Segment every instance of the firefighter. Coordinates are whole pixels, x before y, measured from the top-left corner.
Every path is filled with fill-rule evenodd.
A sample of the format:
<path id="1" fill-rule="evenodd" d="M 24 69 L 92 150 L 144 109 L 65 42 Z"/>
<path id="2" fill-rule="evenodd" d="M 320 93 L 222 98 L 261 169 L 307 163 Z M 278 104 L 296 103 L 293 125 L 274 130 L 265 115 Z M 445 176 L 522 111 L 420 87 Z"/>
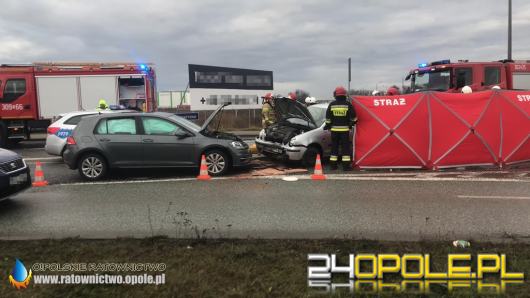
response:
<path id="1" fill-rule="evenodd" d="M 276 120 L 275 114 L 274 111 L 272 104 L 272 100 L 273 98 L 272 93 L 267 93 L 262 97 L 263 101 L 262 110 L 262 126 L 264 129 L 268 127 L 273 124 Z"/>
<path id="2" fill-rule="evenodd" d="M 347 99 L 347 92 L 345 88 L 340 86 L 335 89 L 334 93 L 335 101 L 329 104 L 326 113 L 326 123 L 324 129 L 331 131 L 332 146 L 330 160 L 331 169 L 336 171 L 339 153 L 339 147 L 341 148 L 343 171 L 351 171 L 351 149 L 349 137 L 350 135 L 350 131 L 356 123 L 357 120 L 355 111 L 351 103 Z"/>
<path id="3" fill-rule="evenodd" d="M 305 100 L 306 106 L 308 107 L 317 103 L 316 98 L 312 97 L 307 97 Z"/>
<path id="4" fill-rule="evenodd" d="M 99 111 L 108 109 L 109 107 L 104 99 L 100 99 L 98 105 L 97 109 L 95 109 Z"/>
<path id="5" fill-rule="evenodd" d="M 461 90 L 462 93 L 467 94 L 471 94 L 473 92 L 471 87 L 467 86 L 464 86 Z"/>
<path id="6" fill-rule="evenodd" d="M 386 95 L 390 96 L 399 95 L 400 95 L 400 92 L 398 87 L 394 85 L 390 87 L 389 87 L 386 93 Z"/>

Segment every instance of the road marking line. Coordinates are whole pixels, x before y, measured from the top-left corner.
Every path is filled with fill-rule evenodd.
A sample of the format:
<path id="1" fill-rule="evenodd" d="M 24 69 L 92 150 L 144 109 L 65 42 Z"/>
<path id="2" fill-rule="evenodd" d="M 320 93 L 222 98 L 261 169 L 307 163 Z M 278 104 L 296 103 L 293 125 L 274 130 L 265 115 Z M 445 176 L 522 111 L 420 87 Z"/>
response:
<path id="1" fill-rule="evenodd" d="M 53 184 L 51 185 L 58 186 L 72 186 L 95 185 L 107 185 L 124 184 L 147 183 L 166 182 L 170 182 L 189 181 L 198 180 L 195 178 L 173 178 L 169 179 L 161 179 L 139 180 L 118 181 L 90 182 L 77 182 L 71 183 Z M 220 180 L 220 178 L 213 178 L 216 180 Z"/>
<path id="2" fill-rule="evenodd" d="M 458 195 L 458 198 L 480 199 L 503 199 L 522 200 L 530 200 L 530 197 L 518 196 L 490 196 L 470 195 Z"/>
<path id="3" fill-rule="evenodd" d="M 362 181 L 419 181 L 442 182 L 507 182 L 530 183 L 530 180 L 512 179 L 482 178 L 440 178 L 432 177 L 428 178 L 408 177 L 374 177 L 345 175 L 329 174 L 327 176 L 328 180 Z M 196 178 L 170 178 L 166 179 L 133 180 L 123 181 L 111 181 L 89 182 L 79 182 L 73 183 L 53 184 L 56 186 L 67 186 L 100 185 L 131 184 L 166 182 L 175 182 L 196 181 Z M 310 176 L 282 175 L 277 175 L 273 176 L 262 176 L 240 177 L 220 177 L 212 178 L 213 181 L 218 180 L 256 180 L 273 179 L 280 180 L 286 177 L 295 177 L 301 180 L 311 180 Z M 203 184 L 208 182 L 199 182 Z"/>
<path id="4" fill-rule="evenodd" d="M 62 158 L 60 157 L 44 157 L 40 158 L 24 158 L 25 161 L 40 161 L 47 160 L 62 161 Z"/>

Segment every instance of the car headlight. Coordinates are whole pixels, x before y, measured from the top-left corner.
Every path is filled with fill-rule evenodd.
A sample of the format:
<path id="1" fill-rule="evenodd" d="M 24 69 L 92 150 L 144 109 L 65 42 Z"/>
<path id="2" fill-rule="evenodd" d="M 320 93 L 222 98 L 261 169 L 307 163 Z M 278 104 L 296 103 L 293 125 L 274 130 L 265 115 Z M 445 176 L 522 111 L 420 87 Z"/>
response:
<path id="1" fill-rule="evenodd" d="M 289 142 L 289 146 L 293 147 L 294 146 L 299 145 L 297 141 L 298 141 L 297 138 L 298 137 L 293 137 Z"/>
<path id="2" fill-rule="evenodd" d="M 266 134 L 264 129 L 262 129 L 259 134 L 259 139 L 265 139 Z"/>
<path id="3" fill-rule="evenodd" d="M 237 149 L 244 149 L 246 148 L 246 144 L 245 144 L 241 142 L 235 141 L 230 143 L 231 145 L 232 146 Z"/>

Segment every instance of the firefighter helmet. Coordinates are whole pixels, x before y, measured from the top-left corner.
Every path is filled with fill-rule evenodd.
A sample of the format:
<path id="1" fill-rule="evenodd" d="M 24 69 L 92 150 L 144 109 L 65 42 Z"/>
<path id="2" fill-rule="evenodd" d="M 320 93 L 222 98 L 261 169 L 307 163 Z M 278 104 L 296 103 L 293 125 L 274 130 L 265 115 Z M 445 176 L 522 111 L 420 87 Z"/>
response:
<path id="1" fill-rule="evenodd" d="M 267 93 L 263 96 L 262 97 L 263 99 L 268 100 L 272 99 L 273 96 L 272 93 L 268 92 L 270 93 Z"/>
<path id="2" fill-rule="evenodd" d="M 491 88 L 494 90 L 500 90 L 501 88 L 502 87 L 496 85 Z"/>
<path id="3" fill-rule="evenodd" d="M 392 86 L 388 88 L 386 95 L 392 96 L 397 95 L 401 94 L 400 93 L 399 90 L 396 86 Z"/>
<path id="4" fill-rule="evenodd" d="M 312 97 L 308 97 L 305 99 L 305 103 L 309 105 L 317 103 L 316 102 L 316 98 Z"/>
<path id="5" fill-rule="evenodd" d="M 339 86 L 335 88 L 334 93 L 333 92 L 334 97 L 343 96 L 347 96 L 347 92 L 345 88 L 341 86 Z"/>
<path id="6" fill-rule="evenodd" d="M 471 87 L 468 86 L 464 86 L 461 90 L 462 93 L 467 94 L 473 93 L 472 92 L 472 91 Z"/>

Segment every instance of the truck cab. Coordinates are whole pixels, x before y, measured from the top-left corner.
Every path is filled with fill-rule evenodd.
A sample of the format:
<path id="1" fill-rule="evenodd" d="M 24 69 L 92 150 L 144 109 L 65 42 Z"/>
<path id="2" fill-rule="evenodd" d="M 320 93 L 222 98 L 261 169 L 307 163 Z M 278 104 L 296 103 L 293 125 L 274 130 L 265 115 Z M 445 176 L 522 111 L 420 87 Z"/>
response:
<path id="1" fill-rule="evenodd" d="M 99 100 L 104 99 L 109 105 L 122 105 L 130 109 L 145 111 L 156 111 L 156 78 L 153 64 L 139 64 L 132 62 L 111 62 L 105 63 L 49 62 L 39 63 L 27 64 L 0 64 L 0 148 L 30 138 L 30 131 L 43 131 L 61 114 L 75 111 L 94 110 L 99 104 Z"/>
<path id="2" fill-rule="evenodd" d="M 488 90 L 495 86 L 499 86 L 502 89 L 514 89 L 525 90 L 530 89 L 530 61 L 516 61 L 506 60 L 491 62 L 470 62 L 467 60 L 460 60 L 456 63 L 452 63 L 448 60 L 435 61 L 435 62 L 419 64 L 417 68 L 411 70 L 405 79 L 410 81 L 410 87 L 409 92 L 433 91 L 448 92 L 460 92 L 464 86 L 469 86 L 474 91 Z"/>

